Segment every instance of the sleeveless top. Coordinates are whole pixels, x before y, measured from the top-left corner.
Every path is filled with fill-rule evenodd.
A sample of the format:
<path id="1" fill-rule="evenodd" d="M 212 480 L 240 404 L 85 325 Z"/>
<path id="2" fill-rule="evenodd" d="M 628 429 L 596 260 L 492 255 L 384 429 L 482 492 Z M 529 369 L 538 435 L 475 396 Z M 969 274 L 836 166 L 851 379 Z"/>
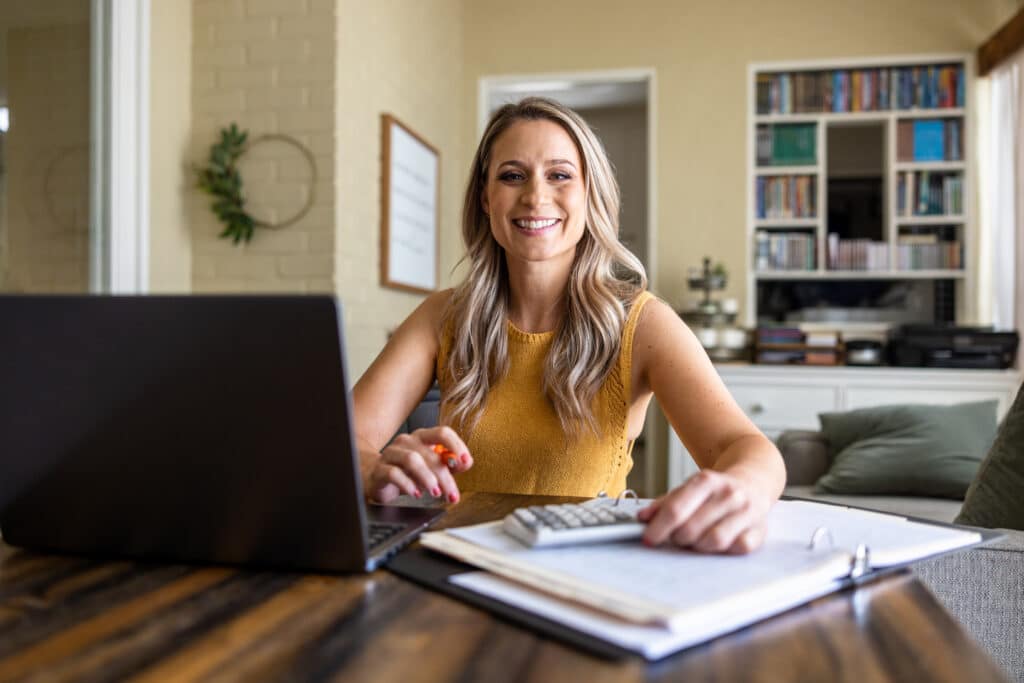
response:
<path id="1" fill-rule="evenodd" d="M 455 477 L 460 490 L 526 494 L 595 497 L 600 491 L 616 497 L 625 488 L 627 475 L 633 464 L 631 454 L 633 443 L 627 436 L 633 337 L 641 309 L 654 295 L 643 291 L 630 307 L 623 329 L 619 355 L 593 402 L 594 415 L 600 432 L 597 436 L 587 428 L 574 443 L 569 444 L 553 407 L 542 388 L 544 364 L 554 338 L 555 332 L 525 333 L 508 321 L 509 371 L 490 390 L 478 423 L 470 434 L 461 434 L 474 458 L 473 467 Z M 442 335 L 436 369 L 442 395 L 446 394 L 452 383 L 446 368 L 452 342 L 450 326 Z M 442 413 L 441 424 L 447 423 Z"/>

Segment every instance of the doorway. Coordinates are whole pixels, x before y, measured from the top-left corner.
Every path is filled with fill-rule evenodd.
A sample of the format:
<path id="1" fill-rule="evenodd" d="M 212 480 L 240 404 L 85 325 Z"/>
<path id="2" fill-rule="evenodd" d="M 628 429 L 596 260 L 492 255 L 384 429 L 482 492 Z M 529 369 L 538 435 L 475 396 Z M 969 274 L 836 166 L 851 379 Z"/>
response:
<path id="1" fill-rule="evenodd" d="M 654 69 L 625 70 L 538 74 L 484 77 L 479 82 L 478 117 L 478 136 L 482 133 L 491 114 L 502 105 L 530 96 L 541 96 L 555 100 L 573 109 L 587 121 L 602 142 L 616 173 L 621 192 L 620 241 L 640 259 L 653 286 L 656 268 L 655 95 Z M 652 400 L 643 432 L 633 447 L 634 467 L 629 477 L 629 486 L 645 495 L 652 495 L 658 476 L 652 445 L 655 405 Z"/>

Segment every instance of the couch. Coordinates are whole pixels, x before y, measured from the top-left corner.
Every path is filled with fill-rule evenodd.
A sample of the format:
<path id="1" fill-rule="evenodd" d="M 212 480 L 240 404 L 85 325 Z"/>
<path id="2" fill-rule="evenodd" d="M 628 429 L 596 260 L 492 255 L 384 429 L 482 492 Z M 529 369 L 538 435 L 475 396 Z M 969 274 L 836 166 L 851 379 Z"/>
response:
<path id="1" fill-rule="evenodd" d="M 1012 680 L 1024 683 L 1024 530 L 999 529 L 1005 538 L 982 546 L 915 563 L 912 569 L 933 594 L 1005 671 Z M 964 501 L 913 496 L 878 496 L 818 494 L 812 485 L 827 469 L 827 444 L 821 432 L 791 430 L 784 432 L 776 439 L 787 468 L 786 496 L 826 501 L 952 523 Z"/>

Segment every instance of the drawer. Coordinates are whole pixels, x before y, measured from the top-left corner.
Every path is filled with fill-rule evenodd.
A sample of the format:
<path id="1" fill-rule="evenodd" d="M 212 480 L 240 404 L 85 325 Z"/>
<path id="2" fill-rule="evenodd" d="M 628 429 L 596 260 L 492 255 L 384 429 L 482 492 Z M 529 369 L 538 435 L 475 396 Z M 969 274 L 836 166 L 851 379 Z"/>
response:
<path id="1" fill-rule="evenodd" d="M 836 386 L 768 386 L 764 384 L 728 383 L 729 390 L 741 408 L 758 427 L 768 432 L 776 432 L 786 429 L 820 429 L 818 413 L 836 410 L 838 406 L 839 392 Z"/>

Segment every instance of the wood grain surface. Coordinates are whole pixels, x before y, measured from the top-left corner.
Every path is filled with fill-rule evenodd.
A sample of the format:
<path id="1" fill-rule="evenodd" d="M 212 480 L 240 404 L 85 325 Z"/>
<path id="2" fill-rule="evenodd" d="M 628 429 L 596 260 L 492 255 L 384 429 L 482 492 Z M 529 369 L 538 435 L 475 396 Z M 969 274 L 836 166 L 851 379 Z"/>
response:
<path id="1" fill-rule="evenodd" d="M 41 555 L 0 544 L 0 681 L 417 681 L 566 681 L 572 682 L 629 681 L 1000 681 L 1004 676 L 909 572 L 828 597 L 651 665 L 635 657 L 616 661 L 597 658 L 546 639 L 449 598 L 416 586 L 383 571 L 357 576 L 310 575 L 231 568 L 156 564 Z M 469 493 L 437 525 L 454 526 L 499 518 L 515 507 L 557 500 Z"/>

